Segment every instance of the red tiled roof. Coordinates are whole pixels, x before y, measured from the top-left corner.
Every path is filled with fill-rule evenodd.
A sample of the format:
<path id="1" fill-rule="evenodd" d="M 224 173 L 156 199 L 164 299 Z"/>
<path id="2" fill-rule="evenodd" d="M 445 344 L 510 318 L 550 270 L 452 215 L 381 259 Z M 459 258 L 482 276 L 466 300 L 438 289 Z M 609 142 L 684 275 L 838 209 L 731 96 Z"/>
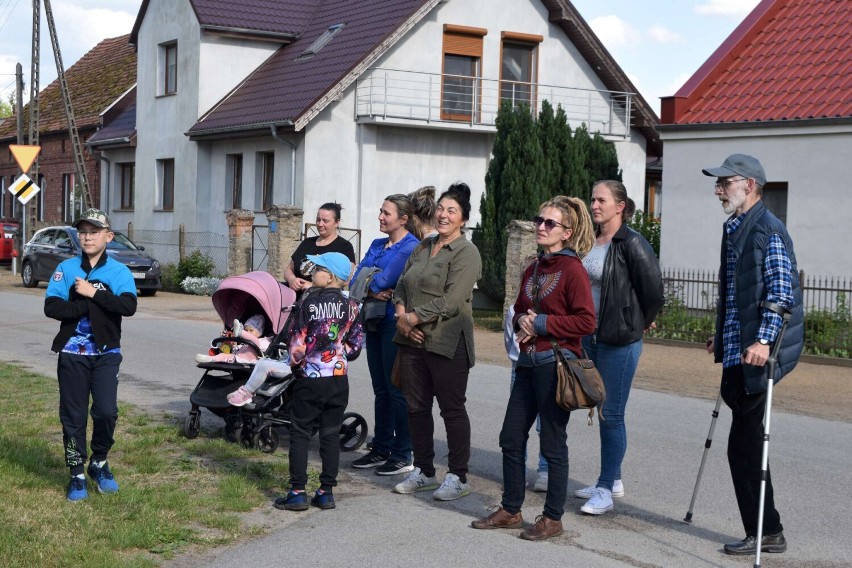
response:
<path id="1" fill-rule="evenodd" d="M 674 96 L 663 99 L 662 122 L 670 124 L 695 124 L 780 121 L 787 120 L 852 117 L 852 0 L 763 0 L 745 20 Z"/>
<path id="2" fill-rule="evenodd" d="M 120 96 L 135 84 L 137 59 L 135 50 L 128 42 L 128 35 L 103 40 L 70 67 L 65 73 L 78 129 L 93 128 L 99 124 L 99 115 Z M 39 132 L 66 131 L 68 127 L 58 79 L 39 92 Z M 16 120 L 9 120 L 0 125 L 0 140 L 16 136 Z M 29 122 L 29 105 L 24 106 L 24 117 L 25 131 Z M 42 59 L 47 62 L 47 58 L 43 53 Z"/>
<path id="3" fill-rule="evenodd" d="M 246 129 L 294 122 L 370 53 L 380 45 L 382 41 L 426 4 L 428 0 L 375 0 L 354 2 L 350 0 L 325 0 L 319 7 L 297 41 L 281 48 L 266 61 L 209 113 L 190 129 L 190 135 L 237 128 Z M 331 26 L 342 23 L 346 25 L 320 51 L 308 59 L 298 60 L 299 56 Z"/>

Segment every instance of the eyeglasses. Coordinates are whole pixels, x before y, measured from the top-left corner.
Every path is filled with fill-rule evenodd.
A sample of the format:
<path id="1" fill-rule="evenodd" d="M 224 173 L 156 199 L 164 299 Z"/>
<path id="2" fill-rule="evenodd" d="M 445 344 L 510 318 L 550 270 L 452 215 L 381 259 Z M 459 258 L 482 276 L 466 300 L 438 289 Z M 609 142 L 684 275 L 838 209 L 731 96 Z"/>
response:
<path id="1" fill-rule="evenodd" d="M 536 216 L 531 219 L 535 227 L 539 227 L 543 223 L 545 228 L 548 232 L 554 229 L 557 225 L 566 229 L 571 228 L 552 219 L 546 219 L 540 216 Z"/>
<path id="2" fill-rule="evenodd" d="M 103 229 L 96 229 L 98 230 L 86 231 L 82 231 L 78 230 L 78 233 L 79 237 L 84 238 L 90 237 L 93 238 L 97 236 L 99 234 L 105 230 Z"/>
<path id="3" fill-rule="evenodd" d="M 737 179 L 728 179 L 724 181 L 720 182 L 716 182 L 714 185 L 714 190 L 719 190 L 726 191 L 729 185 L 735 182 L 742 181 L 746 181 L 748 178 L 741 178 Z"/>

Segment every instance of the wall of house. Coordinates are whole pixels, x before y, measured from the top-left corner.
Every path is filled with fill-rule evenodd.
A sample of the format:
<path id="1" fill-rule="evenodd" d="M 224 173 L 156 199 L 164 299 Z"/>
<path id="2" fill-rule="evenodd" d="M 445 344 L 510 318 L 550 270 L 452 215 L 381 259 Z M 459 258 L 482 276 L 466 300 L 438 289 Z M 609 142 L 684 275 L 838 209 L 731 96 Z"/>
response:
<path id="1" fill-rule="evenodd" d="M 247 74 L 258 67 L 282 45 L 276 42 L 263 42 L 254 40 L 240 39 L 205 33 L 201 35 L 199 49 L 199 77 L 205 78 L 198 91 L 198 110 L 203 113 L 210 109 L 243 80 Z"/>
<path id="2" fill-rule="evenodd" d="M 138 34 L 137 105 L 136 192 L 134 222 L 137 228 L 148 230 L 170 230 L 184 223 L 188 230 L 194 230 L 196 218 L 196 191 L 207 186 L 207 180 L 199 178 L 197 145 L 189 141 L 184 134 L 199 118 L 199 58 L 200 28 L 189 1 L 172 2 L 150 2 Z M 162 82 L 158 77 L 163 73 L 160 44 L 177 40 L 177 94 L 162 96 Z M 163 211 L 160 204 L 157 159 L 175 159 L 175 185 L 174 208 L 172 212 Z"/>
<path id="3" fill-rule="evenodd" d="M 42 200 L 42 220 L 46 223 L 63 223 L 63 200 L 62 179 L 64 174 L 75 174 L 75 160 L 70 140 L 65 133 L 55 135 L 42 133 L 39 142 L 42 148 L 38 157 L 39 173 L 43 180 L 39 185 L 41 190 L 28 204 L 30 211 L 35 211 L 37 200 Z M 3 211 L 5 215 L 11 215 L 13 197 L 8 191 L 11 182 L 21 175 L 20 169 L 8 149 L 9 143 L 0 146 L 0 174 L 5 180 L 3 187 L 5 201 Z M 96 206 L 100 206 L 100 196 L 98 190 L 101 182 L 100 171 L 97 162 L 88 151 L 84 150 L 84 160 L 87 176 Z M 84 140 L 95 132 L 91 129 L 81 129 L 80 138 Z"/>
<path id="4" fill-rule="evenodd" d="M 483 28 L 489 31 L 483 39 L 482 79 L 499 80 L 501 60 L 501 31 L 514 32 L 544 36 L 538 51 L 538 84 L 581 89 L 605 90 L 605 86 L 559 26 L 548 21 L 548 11 L 540 0 L 491 0 L 486 11 L 477 2 L 451 2 L 441 5 L 415 27 L 403 40 L 399 42 L 377 63 L 377 67 L 418 71 L 438 74 L 442 72 L 443 24 L 450 24 Z M 638 205 L 643 203 L 645 190 L 646 140 L 638 130 L 632 128 L 629 140 L 617 139 L 615 145 L 625 184 L 631 196 Z M 592 124 L 590 130 L 595 131 L 596 125 Z"/>
<path id="5" fill-rule="evenodd" d="M 844 244 L 852 240 L 852 195 L 848 188 L 848 164 L 838 157 L 838 148 L 852 148 L 852 125 L 836 125 L 828 127 L 795 127 L 682 132 L 664 131 L 665 159 L 663 178 L 665 213 L 662 219 L 661 262 L 666 267 L 718 269 L 722 225 L 726 217 L 712 187 L 716 178 L 704 176 L 700 170 L 720 165 L 731 153 L 745 153 L 757 157 L 764 166 L 769 182 L 788 182 L 787 227 L 793 239 L 799 268 L 810 274 L 852 276 L 852 255 L 844 252 Z"/>
<path id="6" fill-rule="evenodd" d="M 128 224 L 134 220 L 133 216 L 138 205 L 138 191 L 136 196 L 137 202 L 136 208 L 128 211 L 120 209 L 121 205 L 121 163 L 134 163 L 136 159 L 134 148 L 122 148 L 100 152 L 103 156 L 109 160 L 109 164 L 101 160 L 101 199 L 114 227 L 122 231 L 126 231 Z"/>

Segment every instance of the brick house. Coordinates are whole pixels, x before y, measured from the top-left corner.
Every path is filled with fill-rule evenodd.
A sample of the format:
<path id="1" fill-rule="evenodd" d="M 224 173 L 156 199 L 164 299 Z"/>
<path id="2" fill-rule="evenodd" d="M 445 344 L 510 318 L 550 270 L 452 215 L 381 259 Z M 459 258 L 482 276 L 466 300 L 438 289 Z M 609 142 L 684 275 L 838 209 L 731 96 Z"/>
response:
<path id="1" fill-rule="evenodd" d="M 42 191 L 28 203 L 30 220 L 34 221 L 32 228 L 45 225 L 72 221 L 82 205 L 79 192 L 75 190 L 75 162 L 58 79 L 41 91 L 39 105 L 40 112 L 39 141 L 42 148 L 38 159 L 39 175 L 37 182 Z M 128 43 L 129 35 L 103 40 L 66 71 L 66 78 L 71 96 L 80 137 L 83 142 L 93 135 L 102 122 L 102 118 L 124 94 L 134 87 L 136 80 L 136 52 Z M 8 148 L 10 144 L 17 143 L 16 117 L 12 116 L 0 125 L 0 218 L 13 218 L 19 216 L 21 206 L 6 189 L 21 173 Z M 96 206 L 100 206 L 100 160 L 84 147 L 84 157 L 87 175 Z M 28 105 L 24 109 L 24 135 L 28 130 L 29 118 Z"/>

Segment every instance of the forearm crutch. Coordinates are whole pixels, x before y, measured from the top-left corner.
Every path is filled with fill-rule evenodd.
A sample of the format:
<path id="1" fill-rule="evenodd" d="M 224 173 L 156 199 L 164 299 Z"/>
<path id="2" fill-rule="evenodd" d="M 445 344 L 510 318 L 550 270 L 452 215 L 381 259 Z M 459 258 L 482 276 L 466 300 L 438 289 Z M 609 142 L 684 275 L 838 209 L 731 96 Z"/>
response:
<path id="1" fill-rule="evenodd" d="M 761 307 L 768 309 L 782 317 L 782 324 L 767 362 L 768 368 L 768 377 L 766 395 L 760 481 L 760 486 L 756 543 L 756 552 L 754 568 L 759 568 L 761 555 L 766 485 L 768 477 L 768 463 L 770 432 L 770 421 L 775 369 L 777 364 L 777 357 L 787 325 L 791 318 L 791 312 L 785 308 L 773 302 L 763 301 Z"/>
<path id="2" fill-rule="evenodd" d="M 684 522 L 691 523 L 694 505 L 697 497 L 700 481 L 703 474 L 708 452 L 712 444 L 713 435 L 722 400 L 721 389 L 716 401 L 715 407 L 712 413 L 712 418 L 707 438 L 705 442 L 704 450 L 699 469 L 688 511 L 684 519 Z"/>

